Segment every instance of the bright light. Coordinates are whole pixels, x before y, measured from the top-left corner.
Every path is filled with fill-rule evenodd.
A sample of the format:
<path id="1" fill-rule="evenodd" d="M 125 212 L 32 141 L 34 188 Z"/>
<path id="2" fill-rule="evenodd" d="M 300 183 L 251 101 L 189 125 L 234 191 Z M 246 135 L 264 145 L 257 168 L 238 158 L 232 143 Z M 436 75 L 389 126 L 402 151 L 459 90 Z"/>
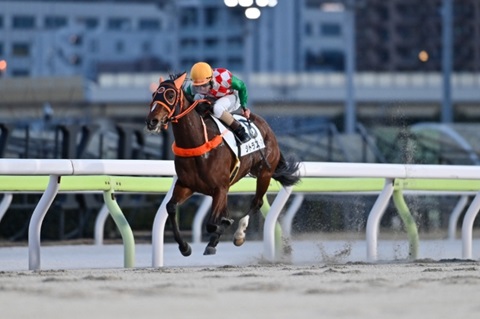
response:
<path id="1" fill-rule="evenodd" d="M 278 1 L 276 0 L 269 0 L 268 2 L 268 6 L 271 7 L 275 7 L 278 3 Z"/>
<path id="2" fill-rule="evenodd" d="M 245 10 L 245 16 L 249 19 L 258 19 L 260 17 L 261 13 L 260 9 L 259 9 L 255 7 L 250 7 Z"/>
<path id="3" fill-rule="evenodd" d="M 341 3 L 335 3 L 331 2 L 333 3 L 323 3 L 321 6 L 321 10 L 325 12 L 340 12 L 345 11 L 345 6 Z"/>
<path id="4" fill-rule="evenodd" d="M 428 53 L 424 50 L 423 50 L 419 52 L 418 57 L 421 62 L 427 62 L 429 58 L 429 57 Z"/>
<path id="5" fill-rule="evenodd" d="M 224 4 L 228 7 L 234 7 L 238 5 L 239 3 L 239 1 L 237 0 L 224 0 Z"/>
<path id="6" fill-rule="evenodd" d="M 257 6 L 260 7 L 265 7 L 269 4 L 269 0 L 257 0 L 255 1 Z"/>
<path id="7" fill-rule="evenodd" d="M 243 7 L 249 7 L 253 5 L 253 0 L 238 0 L 239 5 Z"/>
<path id="8" fill-rule="evenodd" d="M 7 64 L 6 60 L 0 60 L 0 72 L 2 72 L 6 70 L 7 68 Z"/>

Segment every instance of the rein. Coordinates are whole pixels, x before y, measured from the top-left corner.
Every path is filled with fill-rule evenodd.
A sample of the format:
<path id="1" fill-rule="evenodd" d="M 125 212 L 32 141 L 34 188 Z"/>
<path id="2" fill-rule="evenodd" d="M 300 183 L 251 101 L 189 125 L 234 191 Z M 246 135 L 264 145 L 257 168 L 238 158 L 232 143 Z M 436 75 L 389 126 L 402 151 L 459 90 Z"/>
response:
<path id="1" fill-rule="evenodd" d="M 182 90 L 175 87 L 165 88 L 163 86 L 157 90 L 156 94 L 160 94 L 163 93 L 165 97 L 165 93 L 170 90 L 175 91 L 176 95 L 175 101 L 172 103 L 162 101 L 155 101 L 152 107 L 152 111 L 158 105 L 167 110 L 168 114 L 163 125 L 166 130 L 168 127 L 168 122 L 177 123 L 183 117 L 189 113 L 200 103 L 210 101 L 203 99 L 194 101 L 184 110 L 184 94 Z M 223 140 L 223 135 L 228 131 L 226 131 L 219 135 L 216 135 L 210 142 L 208 139 L 207 129 L 202 117 L 201 119 L 205 141 L 201 146 L 190 148 L 182 148 L 177 146 L 174 141 L 172 145 L 172 151 L 176 156 L 185 157 L 194 157 L 204 155 L 221 144 Z M 175 115 L 176 108 L 180 108 L 180 113 Z M 169 100 L 165 98 L 165 101 Z"/>
<path id="2" fill-rule="evenodd" d="M 163 108 L 165 108 L 168 112 L 164 125 L 164 129 L 168 129 L 168 124 L 169 122 L 173 123 L 177 123 L 179 119 L 191 112 L 200 102 L 204 102 L 208 100 L 198 100 L 193 102 L 187 109 L 183 110 L 184 106 L 184 95 L 181 89 L 171 88 L 167 88 L 161 87 L 155 94 L 161 93 L 165 93 L 169 90 L 174 90 L 176 94 L 176 98 L 174 102 L 170 105 L 162 101 L 158 101 L 158 100 L 154 102 L 152 108 L 156 108 L 157 105 L 159 105 Z M 180 113 L 174 116 L 175 110 L 177 105 L 180 105 Z"/>

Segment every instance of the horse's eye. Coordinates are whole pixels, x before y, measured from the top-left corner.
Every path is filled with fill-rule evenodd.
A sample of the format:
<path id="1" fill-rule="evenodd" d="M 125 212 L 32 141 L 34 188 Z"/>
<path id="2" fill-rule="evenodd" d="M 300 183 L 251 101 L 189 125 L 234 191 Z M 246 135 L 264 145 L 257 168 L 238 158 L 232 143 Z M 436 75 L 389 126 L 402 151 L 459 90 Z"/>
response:
<path id="1" fill-rule="evenodd" d="M 165 93 L 165 97 L 169 102 L 173 103 L 175 98 L 175 92 L 170 90 Z"/>

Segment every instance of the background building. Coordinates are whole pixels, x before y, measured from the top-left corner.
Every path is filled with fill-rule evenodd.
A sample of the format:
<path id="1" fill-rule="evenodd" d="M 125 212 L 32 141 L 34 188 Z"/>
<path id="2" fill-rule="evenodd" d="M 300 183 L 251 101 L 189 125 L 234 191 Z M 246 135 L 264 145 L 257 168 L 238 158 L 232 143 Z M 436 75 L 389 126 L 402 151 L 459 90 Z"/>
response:
<path id="1" fill-rule="evenodd" d="M 407 0 L 364 0 L 358 8 L 357 17 L 357 65 L 359 71 L 440 71 L 442 66 L 442 0 L 427 0 L 423 1 Z M 453 1 L 453 70 L 463 72 L 479 72 L 480 66 L 480 2 L 472 0 L 464 0 L 460 1 Z"/>
<path id="2" fill-rule="evenodd" d="M 173 63 L 174 34 L 165 11 L 152 3 L 116 3 L 112 8 L 112 3 L 107 1 L 90 2 L 83 1 L 0 1 L 0 59 L 7 61 L 8 65 L 3 75 L 8 77 L 33 76 L 81 75 L 88 78 L 94 78 L 99 72 L 114 71 L 126 71 L 135 72 L 144 70 L 158 71 L 170 68 Z"/>
<path id="3" fill-rule="evenodd" d="M 11 81 L 4 81 L 0 87 L 3 105 L 21 102 L 26 92 L 32 92 L 27 98 L 29 105 L 51 103 L 55 110 L 57 102 L 67 102 L 75 95 L 75 102 L 87 104 L 91 109 L 111 106 L 117 116 L 120 105 L 125 104 L 125 111 L 133 109 L 129 103 L 142 105 L 150 98 L 149 87 L 156 85 L 159 76 L 172 72 L 188 71 L 193 63 L 202 60 L 217 66 L 227 66 L 249 84 L 251 103 L 260 112 L 275 112 L 282 108 L 286 113 L 295 110 L 330 118 L 352 113 L 344 108 L 346 101 L 355 101 L 358 105 L 358 115 L 366 118 L 378 113 L 387 118 L 396 109 L 390 106 L 401 103 L 405 116 L 437 119 L 445 88 L 442 84 L 442 0 L 413 1 L 341 0 L 279 0 L 277 6 L 262 8 L 260 19 L 247 20 L 242 7 L 226 7 L 222 0 L 80 1 L 64 0 L 10 1 L 0 0 L 0 76 Z M 454 10 L 453 56 L 452 97 L 457 118 L 478 118 L 480 51 L 479 4 L 475 0 L 452 1 Z M 348 40 L 352 31 L 348 23 L 351 12 L 355 12 L 355 45 L 352 50 Z M 344 72 L 353 53 L 357 72 Z M 34 79 L 45 76 L 41 87 Z M 346 89 L 349 83 L 355 83 L 355 91 Z M 63 78 L 52 81 L 52 76 Z"/>
<path id="4" fill-rule="evenodd" d="M 442 51 L 442 0 L 428 0 L 420 2 L 413 0 L 363 0 L 359 1 L 323 0 L 278 1 L 278 6 L 262 8 L 262 16 L 256 21 L 246 19 L 243 7 L 228 8 L 221 0 L 81 1 L 25 1 L 0 1 L 0 58 L 9 64 L 2 72 L 3 76 L 38 76 L 78 74 L 93 78 L 100 72 L 188 70 L 195 61 L 203 60 L 215 65 L 224 65 L 235 71 L 274 72 L 305 72 L 342 71 L 345 66 L 346 5 L 353 2 L 356 12 L 356 63 L 358 71 L 440 71 Z M 454 71 L 478 72 L 480 68 L 480 2 L 472 0 L 453 1 Z"/>

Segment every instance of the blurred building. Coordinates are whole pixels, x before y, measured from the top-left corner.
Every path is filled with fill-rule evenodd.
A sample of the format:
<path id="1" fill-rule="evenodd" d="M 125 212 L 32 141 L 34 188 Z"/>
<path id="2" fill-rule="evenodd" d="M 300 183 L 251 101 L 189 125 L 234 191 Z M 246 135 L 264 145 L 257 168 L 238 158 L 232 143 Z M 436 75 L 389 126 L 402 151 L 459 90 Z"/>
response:
<path id="1" fill-rule="evenodd" d="M 20 76 L 79 75 L 95 78 L 99 73 L 112 72 L 187 71 L 194 62 L 202 60 L 218 66 L 225 66 L 237 72 L 278 73 L 333 71 L 343 71 L 345 63 L 346 10 L 356 10 L 356 63 L 358 71 L 439 71 L 441 67 L 442 36 L 441 13 L 442 0 L 417 1 L 413 0 L 299 0 L 293 1 L 279 0 L 277 7 L 263 7 L 260 19 L 248 20 L 244 15 L 244 7 L 229 8 L 220 0 L 146 0 L 140 1 L 30 0 L 0 1 L 0 59 L 9 64 L 0 73 L 10 77 Z M 480 2 L 475 0 L 454 1 L 454 71 L 478 71 L 480 67 Z"/>
<path id="2" fill-rule="evenodd" d="M 419 2 L 411 0 L 278 0 L 276 7 L 262 7 L 259 20 L 247 20 L 242 7 L 227 7 L 222 0 L 142 0 L 138 1 L 92 0 L 0 0 L 0 77 L 5 77 L 0 84 L 0 116 L 4 116 L 3 110 L 28 110 L 48 102 L 55 108 L 60 107 L 83 113 L 85 108 L 71 108 L 73 101 L 77 105 L 87 105 L 101 116 L 131 115 L 144 116 L 142 107 L 150 98 L 160 76 L 172 72 L 188 71 L 193 63 L 202 60 L 217 66 L 227 66 L 249 85 L 250 105 L 265 113 L 277 114 L 281 106 L 285 113 L 302 112 L 331 118 L 346 114 L 344 105 L 350 95 L 358 103 L 358 117 L 391 116 L 400 102 L 402 112 L 418 118 L 438 119 L 444 88 L 441 70 L 442 42 L 442 0 L 427 0 Z M 452 1 L 454 10 L 454 71 L 451 76 L 452 100 L 457 118 L 480 118 L 478 87 L 480 83 L 480 37 L 479 0 Z M 347 26 L 351 11 L 355 12 L 356 72 L 351 74 L 355 84 L 354 97 L 346 89 L 349 77 L 344 70 L 347 63 L 347 40 L 351 31 Z M 15 105 L 27 102 L 20 108 Z"/>
<path id="3" fill-rule="evenodd" d="M 173 64 L 172 48 L 175 47 L 175 38 L 170 26 L 168 17 L 164 10 L 152 3 L 114 3 L 106 1 L 22 1 L 0 1 L 0 60 L 6 61 L 7 67 L 3 74 L 10 77 L 23 76 L 53 76 L 80 75 L 91 78 L 100 72 L 117 71 L 153 71 L 164 70 Z"/>
<path id="4" fill-rule="evenodd" d="M 410 0 L 362 0 L 356 15 L 357 43 L 357 70 L 362 71 L 440 71 L 442 63 L 442 0 L 426 0 L 422 1 Z M 480 72 L 480 1 L 474 0 L 453 1 L 453 39 L 454 43 L 453 66 L 454 71 L 473 72 Z"/>
<path id="5" fill-rule="evenodd" d="M 65 75 L 78 74 L 93 78 L 100 72 L 130 72 L 180 70 L 188 70 L 195 61 L 203 60 L 215 65 L 224 65 L 235 71 L 278 72 L 289 72 L 335 70 L 343 70 L 343 51 L 342 12 L 326 12 L 319 6 L 312 6 L 306 1 L 279 1 L 275 8 L 263 8 L 261 18 L 252 22 L 245 17 L 243 7 L 229 8 L 220 0 L 138 1 L 47 1 L 8 1 L 0 0 L 0 59 L 7 61 L 8 67 L 4 73 L 7 77 Z"/>

